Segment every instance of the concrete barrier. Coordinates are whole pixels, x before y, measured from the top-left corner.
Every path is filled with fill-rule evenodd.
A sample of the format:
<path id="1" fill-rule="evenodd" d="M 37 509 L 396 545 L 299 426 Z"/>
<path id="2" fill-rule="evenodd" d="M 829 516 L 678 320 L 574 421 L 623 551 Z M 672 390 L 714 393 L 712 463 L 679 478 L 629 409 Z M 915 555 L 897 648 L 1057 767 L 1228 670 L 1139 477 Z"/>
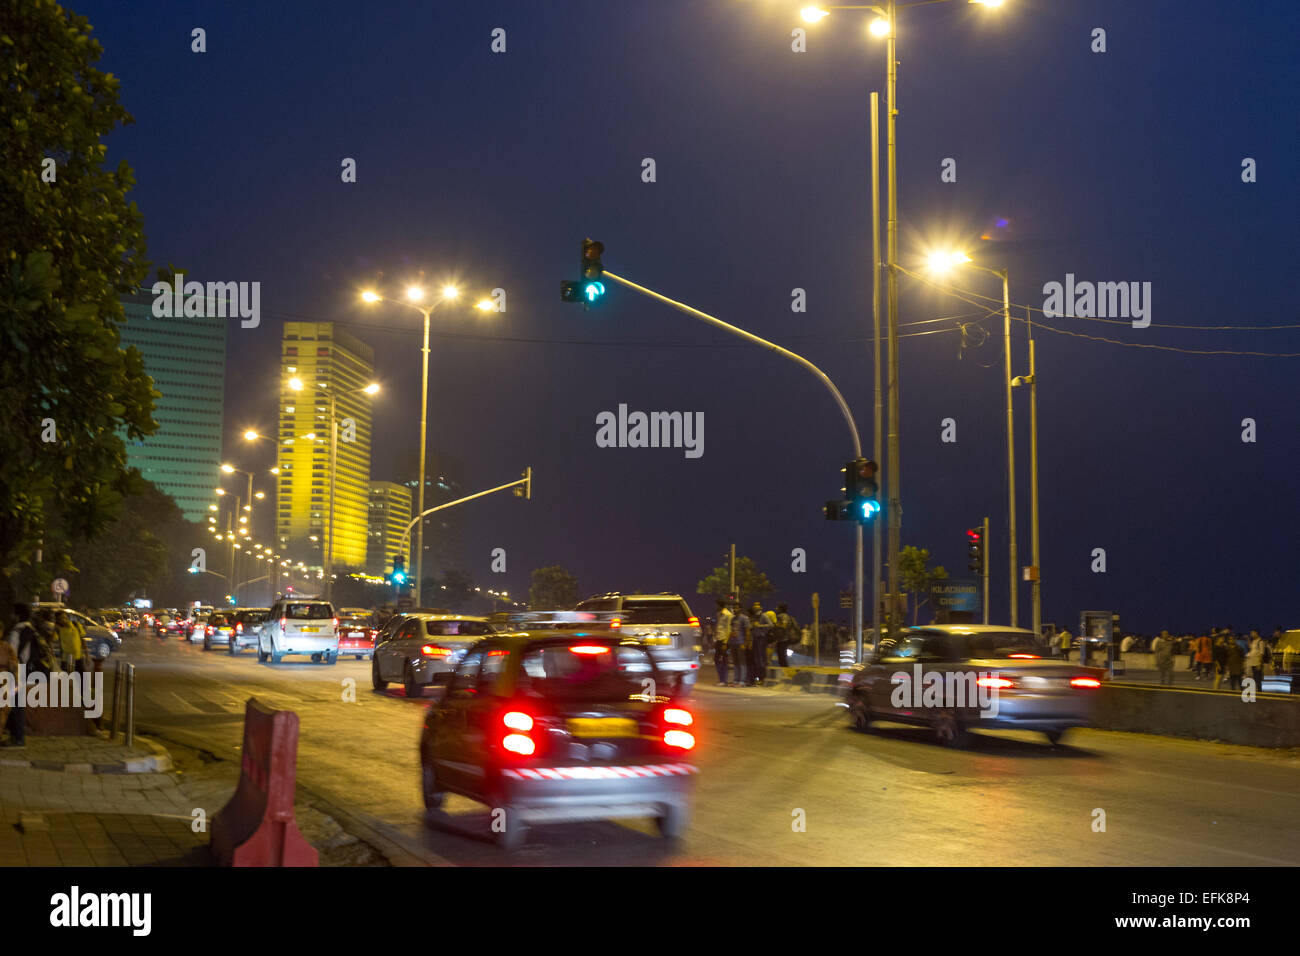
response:
<path id="1" fill-rule="evenodd" d="M 1105 729 L 1214 740 L 1243 745 L 1282 748 L 1300 747 L 1300 701 L 1293 696 L 1261 694 L 1252 702 L 1242 701 L 1240 693 L 1226 693 L 1203 689 L 1167 687 L 1106 681 L 1099 690 L 1095 718 L 1096 726 Z"/>

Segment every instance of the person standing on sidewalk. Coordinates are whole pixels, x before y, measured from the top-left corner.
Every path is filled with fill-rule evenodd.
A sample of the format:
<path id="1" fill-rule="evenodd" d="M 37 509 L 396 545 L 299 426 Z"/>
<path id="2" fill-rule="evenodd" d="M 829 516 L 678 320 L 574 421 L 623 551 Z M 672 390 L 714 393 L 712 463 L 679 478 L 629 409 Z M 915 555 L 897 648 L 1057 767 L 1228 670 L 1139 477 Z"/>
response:
<path id="1" fill-rule="evenodd" d="M 14 604 L 14 613 L 16 624 L 7 636 L 6 643 L 11 653 L 7 656 L 15 661 L 15 676 L 18 664 L 25 668 L 29 680 L 33 671 L 43 671 L 42 651 L 43 639 L 36 627 L 30 620 L 31 614 L 29 606 L 25 604 Z M 25 747 L 26 722 L 25 707 L 17 698 L 8 713 L 6 723 L 11 738 L 4 745 L 8 747 Z"/>
<path id="2" fill-rule="evenodd" d="M 1225 668 L 1233 691 L 1241 691 L 1241 680 L 1243 675 L 1245 658 L 1237 641 L 1229 639 L 1225 643 Z"/>
<path id="3" fill-rule="evenodd" d="M 1174 654 L 1174 641 L 1167 631 L 1162 631 L 1153 643 L 1153 651 L 1159 675 L 1159 684 L 1172 686 L 1173 682 Z"/>
<path id="4" fill-rule="evenodd" d="M 1201 680 L 1203 675 L 1208 679 L 1214 659 L 1213 652 L 1213 643 L 1209 635 L 1203 634 L 1196 640 L 1196 652 L 1195 656 L 1196 666 L 1196 680 Z"/>
<path id="5" fill-rule="evenodd" d="M 1266 645 L 1264 640 L 1257 630 L 1252 628 L 1249 649 L 1245 659 L 1245 663 L 1254 682 L 1256 692 L 1260 691 L 1262 684 L 1263 668 Z"/>
<path id="6" fill-rule="evenodd" d="M 83 656 L 83 645 L 81 632 L 64 611 L 57 611 L 55 619 L 55 628 L 62 661 L 63 669 L 70 674 L 77 671 L 77 664 Z"/>
<path id="7" fill-rule="evenodd" d="M 756 601 L 751 608 L 752 632 L 752 659 L 749 683 L 757 686 L 764 682 L 768 663 L 768 647 L 773 638 L 777 622 L 776 615 L 770 610 L 764 611 L 760 603 Z"/>
<path id="8" fill-rule="evenodd" d="M 751 624 L 750 619 L 741 606 L 737 605 L 736 612 L 732 622 L 732 630 L 729 645 L 729 656 L 735 672 L 735 679 L 731 686 L 742 686 L 746 683 L 748 658 L 750 649 L 751 633 Z"/>
<path id="9" fill-rule="evenodd" d="M 728 644 L 731 636 L 733 615 L 723 599 L 717 599 L 718 609 L 714 637 L 714 659 L 718 674 L 718 681 L 720 686 L 726 686 L 728 674 Z"/>
<path id="10" fill-rule="evenodd" d="M 789 666 L 789 650 L 792 643 L 796 643 L 800 635 L 800 629 L 796 621 L 789 613 L 787 604 L 782 603 L 777 606 L 776 612 L 777 628 L 777 662 L 780 667 L 785 668 Z"/>
<path id="11" fill-rule="evenodd" d="M 1062 659 L 1068 662 L 1073 639 L 1067 628 L 1062 630 L 1059 636 L 1059 645 L 1060 655 Z"/>

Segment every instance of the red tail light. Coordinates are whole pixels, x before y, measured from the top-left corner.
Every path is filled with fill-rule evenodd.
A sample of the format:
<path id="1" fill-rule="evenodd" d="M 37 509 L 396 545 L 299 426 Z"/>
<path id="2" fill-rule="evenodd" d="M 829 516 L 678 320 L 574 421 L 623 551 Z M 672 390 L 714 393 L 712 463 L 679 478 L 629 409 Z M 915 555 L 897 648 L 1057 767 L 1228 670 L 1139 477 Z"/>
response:
<path id="1" fill-rule="evenodd" d="M 1007 689 L 1016 686 L 1014 681 L 1003 677 L 979 677 L 976 682 L 979 686 L 998 689 Z"/>
<path id="2" fill-rule="evenodd" d="M 1014 653 L 1009 655 L 1010 658 L 1017 659 L 1040 659 L 1040 655 L 1025 653 Z"/>
<path id="3" fill-rule="evenodd" d="M 235 634 L 242 634 L 242 623 L 236 623 L 235 630 Z"/>
<path id="4" fill-rule="evenodd" d="M 502 745 L 505 750 L 524 756 L 534 755 L 536 748 L 535 744 L 531 738 L 522 734 L 508 734 L 503 738 Z"/>
<path id="5" fill-rule="evenodd" d="M 680 708 L 667 708 L 664 713 L 664 720 L 668 723 L 688 726 L 693 724 L 693 717 L 690 712 Z"/>
<path id="6" fill-rule="evenodd" d="M 425 656 L 436 657 L 447 657 L 451 652 L 449 649 L 432 645 L 425 645 L 421 647 L 421 654 Z"/>
<path id="7" fill-rule="evenodd" d="M 598 655 L 607 653 L 611 650 L 609 646 L 597 645 L 572 645 L 569 649 L 572 653 L 588 655 Z"/>
<path id="8" fill-rule="evenodd" d="M 699 622 L 698 617 L 692 616 L 688 618 L 688 626 L 699 627 Z"/>
<path id="9" fill-rule="evenodd" d="M 283 630 L 287 625 L 287 617 L 282 617 L 280 620 L 280 625 Z"/>
<path id="10" fill-rule="evenodd" d="M 615 617 L 610 623 L 610 627 L 613 629 L 617 629 L 621 627 L 621 619 Z"/>
<path id="11" fill-rule="evenodd" d="M 694 735 L 686 731 L 674 729 L 665 732 L 663 739 L 665 744 L 670 747 L 683 750 L 689 750 L 694 748 L 696 743 Z"/>
<path id="12" fill-rule="evenodd" d="M 534 728 L 534 720 L 530 715 L 522 711 L 512 710 L 502 714 L 502 723 L 507 731 L 500 744 L 505 751 L 521 756 L 533 756 L 537 750 L 537 744 L 529 734 Z"/>
<path id="13" fill-rule="evenodd" d="M 207 636 L 213 634 L 214 630 L 213 626 L 209 625 L 204 629 Z"/>
<path id="14" fill-rule="evenodd" d="M 687 710 L 681 707 L 668 707 L 662 712 L 661 717 L 664 723 L 669 726 L 664 730 L 662 740 L 666 746 L 673 749 L 686 751 L 694 748 L 696 744 L 696 739 L 693 733 L 680 728 L 692 726 L 694 722 L 693 715 Z"/>
<path id="15" fill-rule="evenodd" d="M 1099 688 L 1101 683 L 1097 679 L 1086 677 L 1077 677 L 1070 680 L 1070 685 L 1074 687 Z"/>
<path id="16" fill-rule="evenodd" d="M 506 713 L 503 717 L 503 724 L 508 728 L 522 732 L 527 732 L 533 730 L 534 722 L 531 716 L 525 713 L 518 711 L 512 711 Z"/>

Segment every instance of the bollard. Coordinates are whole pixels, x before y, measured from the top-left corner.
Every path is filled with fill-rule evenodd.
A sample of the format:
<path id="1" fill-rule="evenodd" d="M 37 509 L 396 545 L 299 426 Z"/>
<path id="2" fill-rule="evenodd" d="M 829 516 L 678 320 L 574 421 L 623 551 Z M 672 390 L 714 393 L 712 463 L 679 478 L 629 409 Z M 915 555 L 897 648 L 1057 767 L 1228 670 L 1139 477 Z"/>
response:
<path id="1" fill-rule="evenodd" d="M 114 682 L 109 740 L 113 740 L 116 736 L 122 712 L 124 671 L 125 662 L 118 660 L 115 665 Z"/>
<path id="2" fill-rule="evenodd" d="M 134 674 L 135 670 L 133 664 L 127 662 L 126 667 L 127 684 L 126 682 L 125 717 L 125 745 L 129 748 L 133 747 L 134 737 L 134 693 L 135 685 Z"/>

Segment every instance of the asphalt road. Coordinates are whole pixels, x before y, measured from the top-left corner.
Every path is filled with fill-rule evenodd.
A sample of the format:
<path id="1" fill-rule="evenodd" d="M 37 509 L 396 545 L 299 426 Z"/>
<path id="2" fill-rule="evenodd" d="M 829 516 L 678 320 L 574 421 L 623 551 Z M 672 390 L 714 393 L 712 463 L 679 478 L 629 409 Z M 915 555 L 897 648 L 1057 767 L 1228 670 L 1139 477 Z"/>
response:
<path id="1" fill-rule="evenodd" d="M 1082 730 L 1055 749 L 1040 735 L 1025 733 L 976 734 L 968 751 L 947 750 L 931 742 L 926 731 L 896 725 L 867 735 L 853 732 L 832 697 L 747 688 L 702 687 L 695 697 L 701 770 L 690 831 L 676 845 L 659 840 L 650 821 L 544 825 L 530 831 L 528 846 L 508 858 L 489 841 L 487 807 L 451 797 L 446 818 L 432 826 L 425 819 L 418 787 L 417 741 L 426 700 L 407 700 L 399 687 L 373 692 L 368 662 L 260 664 L 251 650 L 234 659 L 222 647 L 207 653 L 174 638 L 128 637 L 122 657 L 137 664 L 137 725 L 141 733 L 207 750 L 232 763 L 242 739 L 242 707 L 249 696 L 300 714 L 299 784 L 430 860 L 455 864 L 616 865 L 1297 865 L 1300 856 L 1300 755 L 1144 735 Z"/>

